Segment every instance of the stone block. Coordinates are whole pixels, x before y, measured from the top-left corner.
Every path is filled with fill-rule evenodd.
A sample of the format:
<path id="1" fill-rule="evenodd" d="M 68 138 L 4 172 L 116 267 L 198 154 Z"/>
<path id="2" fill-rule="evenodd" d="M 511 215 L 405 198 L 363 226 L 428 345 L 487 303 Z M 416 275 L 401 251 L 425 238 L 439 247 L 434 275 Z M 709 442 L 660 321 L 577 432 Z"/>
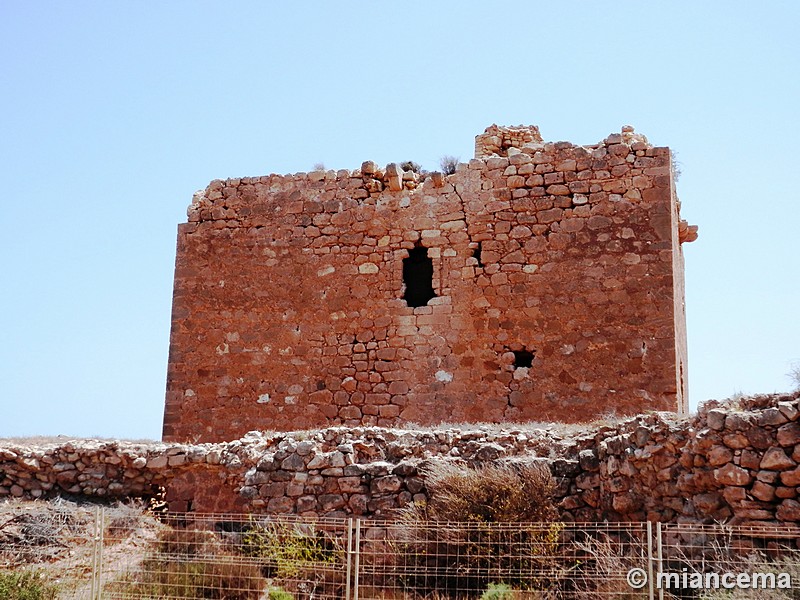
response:
<path id="1" fill-rule="evenodd" d="M 370 485 L 370 491 L 374 494 L 382 494 L 400 491 L 402 484 L 402 479 L 395 475 L 389 475 L 387 476 L 373 479 Z"/>
<path id="2" fill-rule="evenodd" d="M 797 466 L 797 463 L 788 456 L 786 454 L 782 447 L 771 447 L 766 451 L 760 464 L 761 469 L 780 471 L 791 469 Z"/>
<path id="3" fill-rule="evenodd" d="M 767 502 L 771 502 L 775 497 L 775 487 L 757 480 L 753 485 L 751 491 L 752 494 L 756 499 Z"/>
<path id="4" fill-rule="evenodd" d="M 306 467 L 306 463 L 304 459 L 297 454 L 293 453 L 283 460 L 281 464 L 281 469 L 287 471 L 298 471 Z"/>
<path id="5" fill-rule="evenodd" d="M 777 518 L 782 521 L 787 521 L 796 522 L 800 521 L 800 502 L 792 499 L 784 499 L 778 507 L 776 513 Z"/>
<path id="6" fill-rule="evenodd" d="M 320 508 L 323 513 L 328 513 L 334 510 L 344 507 L 346 504 L 344 497 L 340 494 L 325 494 L 320 496 L 318 500 Z"/>
<path id="7" fill-rule="evenodd" d="M 793 487 L 800 485 L 800 468 L 794 468 L 794 469 L 782 472 L 780 475 L 781 482 L 784 486 Z"/>
<path id="8" fill-rule="evenodd" d="M 777 433 L 777 440 L 780 445 L 784 447 L 793 447 L 796 445 L 800 444 L 800 423 L 792 422 L 778 428 Z"/>
<path id="9" fill-rule="evenodd" d="M 708 464 L 715 467 L 726 464 L 732 461 L 733 457 L 733 452 L 728 448 L 724 446 L 714 446 L 708 454 Z"/>
<path id="10" fill-rule="evenodd" d="M 771 407 L 764 410 L 759 417 L 758 421 L 759 427 L 774 426 L 784 425 L 789 419 L 776 407 Z"/>
<path id="11" fill-rule="evenodd" d="M 748 471 L 732 464 L 728 464 L 714 471 L 714 477 L 721 485 L 738 486 L 746 486 L 752 481 L 752 477 Z"/>

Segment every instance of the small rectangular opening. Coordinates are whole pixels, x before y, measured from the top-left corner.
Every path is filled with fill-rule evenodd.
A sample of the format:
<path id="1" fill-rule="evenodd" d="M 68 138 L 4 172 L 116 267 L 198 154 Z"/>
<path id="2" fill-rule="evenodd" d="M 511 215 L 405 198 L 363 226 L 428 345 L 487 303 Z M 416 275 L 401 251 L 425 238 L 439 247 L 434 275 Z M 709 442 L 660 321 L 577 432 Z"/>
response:
<path id="1" fill-rule="evenodd" d="M 476 247 L 473 251 L 473 256 L 477 261 L 477 266 L 482 268 L 484 266 L 481 260 L 482 247 L 482 243 L 478 242 Z"/>
<path id="2" fill-rule="evenodd" d="M 513 350 L 514 358 L 514 364 L 513 362 L 514 369 L 521 368 L 531 368 L 535 353 L 526 349 L 520 350 Z"/>

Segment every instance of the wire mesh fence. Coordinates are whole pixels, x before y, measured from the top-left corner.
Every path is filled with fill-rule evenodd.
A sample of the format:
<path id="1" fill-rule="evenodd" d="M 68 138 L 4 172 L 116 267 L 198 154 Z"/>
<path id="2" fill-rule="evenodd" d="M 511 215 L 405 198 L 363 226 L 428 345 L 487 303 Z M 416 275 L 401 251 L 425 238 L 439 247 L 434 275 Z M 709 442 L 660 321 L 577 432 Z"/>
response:
<path id="1" fill-rule="evenodd" d="M 650 523 L 433 523 L 240 515 L 173 514 L 156 516 L 138 509 L 72 507 L 42 511 L 21 510 L 14 514 L 0 513 L 0 598 L 151 599 L 214 598 L 236 600 L 340 599 L 344 600 L 478 598 L 489 600 L 623 598 L 800 598 L 800 531 L 790 526 L 741 527 Z"/>
<path id="2" fill-rule="evenodd" d="M 356 533 L 360 549 L 358 590 L 360 598 L 385 598 L 442 595 L 449 597 L 479 597 L 485 594 L 491 596 L 545 598 L 590 597 L 630 590 L 624 583 L 625 572 L 633 565 L 647 565 L 647 525 L 567 525 L 562 523 L 502 524 L 475 523 L 395 524 L 388 527 L 377 522 L 361 522 Z"/>

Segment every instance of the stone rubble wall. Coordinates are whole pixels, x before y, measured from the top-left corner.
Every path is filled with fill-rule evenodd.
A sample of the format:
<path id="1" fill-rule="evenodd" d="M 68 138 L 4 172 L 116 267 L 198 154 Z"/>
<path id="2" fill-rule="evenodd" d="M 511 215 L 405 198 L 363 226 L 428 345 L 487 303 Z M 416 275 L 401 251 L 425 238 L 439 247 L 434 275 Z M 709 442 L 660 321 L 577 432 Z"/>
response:
<path id="1" fill-rule="evenodd" d="M 800 507 L 796 487 L 800 480 L 800 423 L 798 419 L 799 393 L 784 395 L 757 396 L 724 403 L 712 401 L 702 405 L 698 414 L 688 419 L 677 419 L 664 413 L 644 415 L 628 421 L 615 428 L 602 428 L 593 435 L 576 439 L 567 461 L 553 461 L 553 471 L 565 482 L 562 512 L 579 521 L 616 520 L 710 523 L 721 522 L 742 525 L 800 521 Z"/>
<path id="2" fill-rule="evenodd" d="M 43 498 L 64 494 L 100 499 L 155 496 L 165 487 L 167 503 L 172 511 L 289 513 L 302 515 L 391 517 L 394 509 L 425 498 L 425 468 L 431 461 L 448 460 L 477 464 L 499 460 L 544 460 L 549 464 L 558 484 L 557 498 L 563 519 L 571 521 L 644 521 L 788 525 L 800 522 L 800 499 L 796 496 L 800 475 L 800 393 L 744 398 L 728 403 L 708 402 L 695 417 L 681 417 L 667 413 L 648 413 L 620 423 L 571 433 L 562 426 L 478 426 L 467 429 L 394 430 L 371 427 L 351 428 L 338 427 L 315 431 L 274 434 L 252 433 L 234 442 L 196 445 L 79 441 L 35 447 L 6 444 L 0 447 L 0 497 Z"/>
<path id="3" fill-rule="evenodd" d="M 486 129 L 484 133 L 476 136 L 475 147 L 475 158 L 482 158 L 494 156 L 509 156 L 509 148 L 520 149 L 528 145 L 535 147 L 544 141 L 537 126 L 502 126 L 492 125 Z M 646 142 L 643 137 L 641 141 Z"/>
<path id="4" fill-rule="evenodd" d="M 536 127 L 492 127 L 477 138 L 478 156 L 449 175 L 416 173 L 391 164 L 383 168 L 368 160 L 358 169 L 217 180 L 195 195 L 185 224 L 179 226 L 168 378 L 163 434 L 166 441 L 210 442 L 237 439 L 250 430 L 290 431 L 339 425 L 401 427 L 411 423 L 472 422 L 579 421 L 609 412 L 632 415 L 646 409 L 685 411 L 685 338 L 679 220 L 668 147 L 654 147 L 628 126 L 595 145 L 543 142 Z M 423 246 L 432 262 L 434 296 L 425 306 L 410 307 L 404 298 L 403 261 L 416 246 Z M 530 353 L 530 366 L 515 364 L 515 352 Z"/>

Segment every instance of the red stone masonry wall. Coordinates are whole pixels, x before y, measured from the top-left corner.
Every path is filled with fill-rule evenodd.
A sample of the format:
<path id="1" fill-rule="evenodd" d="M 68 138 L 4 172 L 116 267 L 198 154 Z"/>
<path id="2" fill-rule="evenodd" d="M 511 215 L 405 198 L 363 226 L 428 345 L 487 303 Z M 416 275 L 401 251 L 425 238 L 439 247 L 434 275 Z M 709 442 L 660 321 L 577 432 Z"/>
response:
<path id="1" fill-rule="evenodd" d="M 187 223 L 179 225 L 164 433 L 165 441 L 216 441 L 236 438 L 251 430 L 292 430 L 341 424 L 394 426 L 406 423 L 554 420 L 579 422 L 604 413 L 633 414 L 651 409 L 685 411 L 686 352 L 681 241 L 692 241 L 696 230 L 680 223 L 668 148 L 654 148 L 629 127 L 594 146 L 542 142 L 537 127 L 492 127 L 476 139 L 476 157 L 453 174 L 422 177 L 392 164 L 383 169 L 368 161 L 357 171 L 326 171 L 214 181 L 194 198 Z M 424 306 L 410 308 L 404 299 L 403 260 L 415 246 L 423 246 L 432 260 L 434 297 Z M 515 365 L 515 354 L 533 353 L 531 367 Z"/>

